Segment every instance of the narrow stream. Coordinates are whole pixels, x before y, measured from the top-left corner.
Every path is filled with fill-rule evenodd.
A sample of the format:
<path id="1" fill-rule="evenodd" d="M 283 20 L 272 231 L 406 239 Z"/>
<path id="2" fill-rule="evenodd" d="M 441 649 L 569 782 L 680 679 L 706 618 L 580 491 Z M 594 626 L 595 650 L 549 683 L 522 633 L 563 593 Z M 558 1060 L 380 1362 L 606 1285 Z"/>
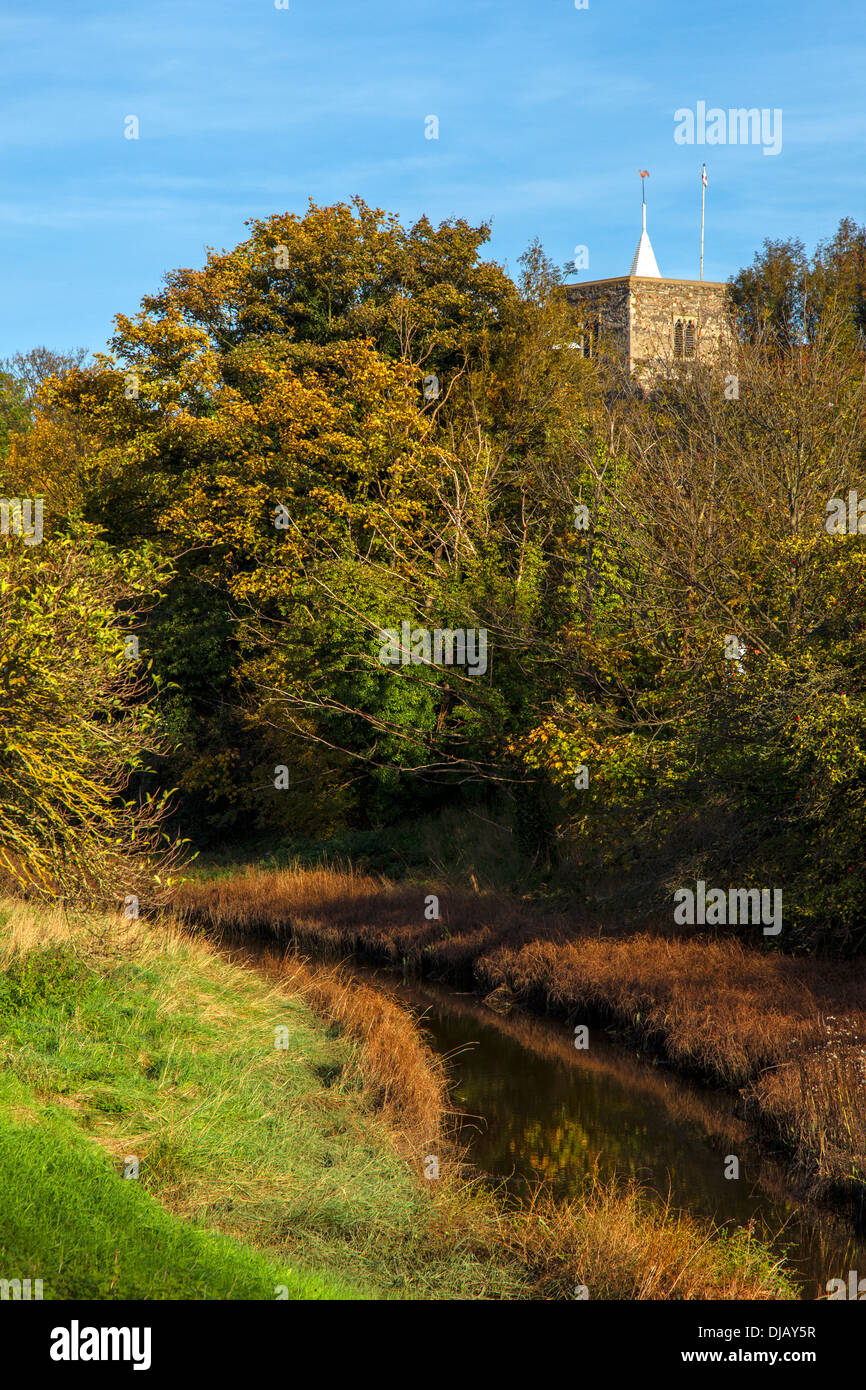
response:
<path id="1" fill-rule="evenodd" d="M 472 996 L 434 985 L 401 982 L 399 976 L 383 970 L 353 966 L 354 973 L 406 1003 L 418 1017 L 434 1050 L 446 1059 L 466 1157 L 475 1168 L 519 1197 L 542 1179 L 560 1199 L 577 1194 L 587 1174 L 632 1176 L 680 1208 L 722 1224 L 749 1225 L 786 1258 L 806 1300 L 825 1295 L 826 1280 L 858 1269 L 866 1276 L 866 1244 L 845 1220 L 824 1209 L 796 1202 L 779 1165 L 756 1150 L 729 1097 L 677 1077 L 666 1067 L 632 1056 L 599 1028 L 591 1029 L 589 1050 L 575 1050 L 573 1034 L 555 1021 L 494 1013 Z M 725 1179 L 725 1157 L 732 1154 L 740 1159 L 740 1179 Z"/>

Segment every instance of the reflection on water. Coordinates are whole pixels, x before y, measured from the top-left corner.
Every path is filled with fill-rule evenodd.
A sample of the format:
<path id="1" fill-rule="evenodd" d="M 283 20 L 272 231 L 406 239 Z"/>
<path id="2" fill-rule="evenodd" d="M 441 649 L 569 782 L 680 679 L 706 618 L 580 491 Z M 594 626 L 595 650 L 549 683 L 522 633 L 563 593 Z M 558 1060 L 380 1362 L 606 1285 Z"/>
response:
<path id="1" fill-rule="evenodd" d="M 808 1299 L 824 1295 L 827 1280 L 857 1269 L 866 1275 L 866 1247 L 847 1223 L 822 1210 L 796 1203 L 778 1167 L 755 1151 L 729 1099 L 678 1078 L 664 1068 L 631 1058 L 597 1029 L 590 1030 L 590 1051 L 576 1051 L 571 1033 L 551 1021 L 497 1016 L 468 996 L 430 985 L 400 985 L 381 970 L 362 973 L 409 1004 L 420 1018 L 434 1049 L 448 1058 L 454 1107 L 462 1113 L 460 1135 L 470 1163 L 520 1196 L 534 1183 L 544 1180 L 558 1197 L 577 1195 L 587 1174 L 632 1176 L 693 1214 L 743 1226 L 754 1219 L 756 1230 L 780 1252 L 788 1249 L 788 1262 Z M 740 1179 L 724 1179 L 726 1154 L 740 1157 Z"/>

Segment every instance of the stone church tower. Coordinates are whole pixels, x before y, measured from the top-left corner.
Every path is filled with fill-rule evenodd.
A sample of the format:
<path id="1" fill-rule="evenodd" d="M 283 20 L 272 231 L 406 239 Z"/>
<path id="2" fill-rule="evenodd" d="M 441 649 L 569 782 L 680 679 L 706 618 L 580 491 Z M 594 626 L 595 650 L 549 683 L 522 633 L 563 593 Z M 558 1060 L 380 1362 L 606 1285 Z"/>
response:
<path id="1" fill-rule="evenodd" d="M 642 203 L 643 228 L 629 272 L 626 276 L 566 286 L 566 297 L 572 306 L 579 331 L 577 345 L 584 355 L 593 356 L 606 346 L 645 384 L 677 373 L 693 361 L 718 359 L 732 339 L 730 294 L 727 283 L 662 278 L 646 228 L 646 203 Z"/>

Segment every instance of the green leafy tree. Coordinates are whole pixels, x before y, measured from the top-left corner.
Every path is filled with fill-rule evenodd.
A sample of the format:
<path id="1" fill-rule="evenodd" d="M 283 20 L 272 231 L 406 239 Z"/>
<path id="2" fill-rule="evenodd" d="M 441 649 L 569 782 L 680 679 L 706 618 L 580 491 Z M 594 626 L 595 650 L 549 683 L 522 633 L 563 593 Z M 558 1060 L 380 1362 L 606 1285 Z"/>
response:
<path id="1" fill-rule="evenodd" d="M 785 349 L 811 339 L 821 321 L 838 308 L 851 345 L 866 333 L 866 226 L 859 226 L 850 218 L 843 218 L 834 236 L 819 243 L 811 258 L 800 240 L 766 240 L 751 265 L 741 270 L 730 282 L 742 332 L 753 340 L 761 337 Z"/>
<path id="2" fill-rule="evenodd" d="M 297 741 L 314 745 L 338 815 L 362 765 L 384 777 L 397 743 L 414 766 L 428 759 L 427 735 L 442 713 L 432 695 L 388 682 L 366 662 L 371 626 L 404 607 L 417 562 L 437 522 L 424 514 L 442 505 L 441 489 L 430 483 L 450 467 L 454 430 L 465 435 L 469 397 L 489 408 L 490 362 L 509 353 L 521 301 L 502 269 L 479 258 L 489 230 L 456 220 L 433 227 L 425 218 L 410 229 L 359 201 L 253 223 L 251 237 L 230 253 L 210 255 L 203 271 L 175 271 L 134 320 L 119 317 L 114 359 L 105 357 L 69 373 L 41 398 L 32 427 L 13 452 L 16 486 L 45 493 L 57 518 L 83 517 L 117 547 L 151 539 L 177 558 L 177 576 L 149 626 L 150 651 L 164 684 L 172 727 L 184 747 L 171 773 L 226 830 L 234 820 L 276 813 L 277 800 L 258 797 L 281 746 L 303 761 Z M 381 704 L 384 725 L 372 741 L 352 713 L 362 707 L 375 721 Z M 341 596 L 358 591 L 357 611 L 340 611 L 328 594 L 339 577 Z M 284 530 L 274 526 L 278 506 L 291 518 Z"/>

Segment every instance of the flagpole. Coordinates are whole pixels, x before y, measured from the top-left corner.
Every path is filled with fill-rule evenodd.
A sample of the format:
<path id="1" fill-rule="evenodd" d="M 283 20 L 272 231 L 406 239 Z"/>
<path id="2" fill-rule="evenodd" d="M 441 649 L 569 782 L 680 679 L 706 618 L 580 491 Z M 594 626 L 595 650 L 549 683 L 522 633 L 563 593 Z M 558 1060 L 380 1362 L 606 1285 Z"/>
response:
<path id="1" fill-rule="evenodd" d="M 701 222 L 700 255 L 700 279 L 701 283 L 703 279 L 704 245 L 704 228 L 705 206 L 706 180 L 706 166 L 704 163 L 702 171 Z"/>

